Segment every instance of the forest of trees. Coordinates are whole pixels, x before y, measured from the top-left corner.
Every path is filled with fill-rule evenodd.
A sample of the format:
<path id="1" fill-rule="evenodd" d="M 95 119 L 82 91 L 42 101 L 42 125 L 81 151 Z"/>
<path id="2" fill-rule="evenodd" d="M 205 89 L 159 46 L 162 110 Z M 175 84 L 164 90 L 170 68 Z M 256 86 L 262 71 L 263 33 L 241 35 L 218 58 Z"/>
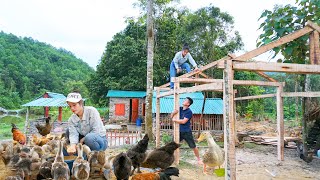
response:
<path id="1" fill-rule="evenodd" d="M 44 92 L 49 91 L 66 94 L 74 88 L 76 88 L 83 92 L 85 97 L 88 93 L 84 83 L 94 71 L 88 64 L 77 58 L 70 52 L 64 49 L 59 49 L 45 43 L 39 42 L 31 38 L 24 38 L 2 32 L 0 32 L 0 107 L 11 109 L 20 108 L 21 105 L 43 94 Z"/>

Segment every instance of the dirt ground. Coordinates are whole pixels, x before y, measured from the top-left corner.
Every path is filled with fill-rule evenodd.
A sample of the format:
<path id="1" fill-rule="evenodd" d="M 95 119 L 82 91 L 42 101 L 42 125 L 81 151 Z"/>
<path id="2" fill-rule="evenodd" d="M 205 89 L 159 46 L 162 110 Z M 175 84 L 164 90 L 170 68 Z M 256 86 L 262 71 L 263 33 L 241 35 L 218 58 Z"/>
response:
<path id="1" fill-rule="evenodd" d="M 238 148 L 236 153 L 237 163 L 237 179 L 244 180 L 266 180 L 275 179 L 284 180 L 291 179 L 289 180 L 320 179 L 320 159 L 316 158 L 310 163 L 307 163 L 301 160 L 294 149 L 285 149 L 285 160 L 281 162 L 277 160 L 276 147 L 270 146 L 258 145 L 251 149 L 249 148 Z M 178 180 L 192 180 L 197 179 L 199 180 L 224 179 L 224 177 L 218 177 L 212 173 L 212 169 L 210 175 L 204 175 L 202 172 L 202 166 L 198 166 L 193 156 L 193 152 L 188 149 L 181 149 L 181 159 L 180 164 L 178 167 L 180 170 L 180 176 L 171 179 Z M 9 169 L 5 168 L 2 161 L 0 165 L 0 170 L 1 180 L 7 176 L 12 173 Z M 200 148 L 200 155 L 204 152 L 205 148 Z M 114 154 L 118 150 L 113 150 L 112 150 Z M 115 179 L 114 175 L 111 179 Z M 104 179 L 102 178 L 95 178 L 98 179 Z"/>

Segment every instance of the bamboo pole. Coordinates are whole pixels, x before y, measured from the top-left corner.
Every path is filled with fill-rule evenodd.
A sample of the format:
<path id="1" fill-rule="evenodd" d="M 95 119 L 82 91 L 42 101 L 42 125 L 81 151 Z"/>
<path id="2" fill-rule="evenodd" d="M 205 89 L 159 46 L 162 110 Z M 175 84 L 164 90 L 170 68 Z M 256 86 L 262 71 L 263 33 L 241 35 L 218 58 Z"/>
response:
<path id="1" fill-rule="evenodd" d="M 180 88 L 180 84 L 179 82 L 175 82 L 174 85 L 174 110 L 178 110 L 178 113 L 174 115 L 173 119 L 177 120 L 180 119 L 180 109 L 179 98 L 179 94 L 177 92 Z M 180 143 L 180 136 L 179 127 L 180 125 L 176 122 L 173 123 L 174 129 L 174 140 L 176 143 Z M 178 165 L 179 163 L 180 154 L 179 147 L 174 153 L 175 160 L 175 164 Z"/>
<path id="2" fill-rule="evenodd" d="M 276 99 L 277 105 L 277 136 L 278 139 L 277 144 L 278 156 L 278 160 L 283 161 L 284 159 L 284 127 L 283 110 L 283 99 L 281 96 L 281 94 L 283 90 L 283 86 L 278 86 L 280 87 L 277 87 Z"/>
<path id="3" fill-rule="evenodd" d="M 225 154 L 226 164 L 225 179 L 230 180 L 235 180 L 236 178 L 236 164 L 235 143 L 235 136 L 234 132 L 235 128 L 234 113 L 234 99 L 233 82 L 234 72 L 232 68 L 232 61 L 225 61 L 225 67 L 223 75 L 224 77 L 224 83 L 223 87 L 224 91 L 223 97 L 224 101 L 224 144 Z"/>
<path id="4" fill-rule="evenodd" d="M 159 148 L 160 146 L 160 98 L 156 98 L 156 148 Z M 158 97 L 159 93 L 160 95 L 160 90 L 158 87 L 156 91 Z"/>

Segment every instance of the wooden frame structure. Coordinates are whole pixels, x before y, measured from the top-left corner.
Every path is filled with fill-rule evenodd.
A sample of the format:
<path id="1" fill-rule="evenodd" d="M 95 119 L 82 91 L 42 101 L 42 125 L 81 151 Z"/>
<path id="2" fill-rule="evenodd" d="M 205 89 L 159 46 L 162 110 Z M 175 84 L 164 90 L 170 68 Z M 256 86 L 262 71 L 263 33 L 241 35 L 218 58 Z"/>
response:
<path id="1" fill-rule="evenodd" d="M 224 109 L 224 144 L 226 163 L 225 179 L 236 179 L 236 167 L 235 144 L 235 111 L 234 100 L 252 99 L 266 97 L 276 97 L 277 109 L 277 141 L 278 160 L 284 160 L 284 131 L 283 108 L 283 97 L 319 97 L 320 92 L 314 92 L 310 93 L 303 92 L 293 93 L 283 92 L 284 83 L 278 82 L 267 75 L 263 72 L 279 72 L 286 73 L 309 74 L 320 74 L 320 60 L 319 37 L 320 27 L 312 22 L 308 21 L 307 26 L 297 31 L 287 35 L 277 40 L 239 56 L 229 55 L 219 60 L 210 63 L 204 66 L 197 72 L 194 71 L 172 79 L 174 83 L 174 90 L 166 92 L 160 93 L 160 90 L 167 89 L 169 83 L 163 85 L 155 88 L 157 93 L 156 108 L 156 146 L 159 147 L 160 143 L 160 122 L 159 118 L 160 110 L 160 98 L 165 96 L 174 95 L 174 109 L 179 110 L 179 94 L 188 92 L 205 91 L 223 91 Z M 299 64 L 255 62 L 246 62 L 249 60 L 276 47 L 294 40 L 310 32 L 310 64 Z M 235 98 L 233 85 L 264 86 L 271 86 L 276 88 L 276 94 L 271 94 L 247 97 Z M 269 81 L 267 81 L 234 80 L 234 70 L 241 71 L 252 71 Z M 223 69 L 223 79 L 212 79 L 203 73 L 205 70 L 215 67 Z M 179 124 L 174 122 L 174 141 L 179 143 Z M 181 83 L 192 83 L 197 85 L 187 88 L 180 88 Z M 175 153 L 175 163 L 179 164 L 179 148 Z M 179 112 L 172 118 L 178 119 Z M 200 75 L 206 78 L 198 78 Z M 196 75 L 196 78 L 189 77 Z"/>

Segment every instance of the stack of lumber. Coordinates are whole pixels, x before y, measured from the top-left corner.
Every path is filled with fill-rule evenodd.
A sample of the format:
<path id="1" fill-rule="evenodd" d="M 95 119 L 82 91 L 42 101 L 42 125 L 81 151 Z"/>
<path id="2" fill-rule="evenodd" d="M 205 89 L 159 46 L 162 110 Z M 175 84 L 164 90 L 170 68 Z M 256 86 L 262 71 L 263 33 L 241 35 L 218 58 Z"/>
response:
<path id="1" fill-rule="evenodd" d="M 276 146 L 277 144 L 277 137 L 263 136 L 249 136 L 251 139 L 252 140 L 248 142 L 252 142 L 257 144 L 272 145 Z M 296 143 L 294 142 L 301 141 L 301 138 L 297 137 L 284 137 L 285 147 L 290 148 L 296 148 Z"/>

